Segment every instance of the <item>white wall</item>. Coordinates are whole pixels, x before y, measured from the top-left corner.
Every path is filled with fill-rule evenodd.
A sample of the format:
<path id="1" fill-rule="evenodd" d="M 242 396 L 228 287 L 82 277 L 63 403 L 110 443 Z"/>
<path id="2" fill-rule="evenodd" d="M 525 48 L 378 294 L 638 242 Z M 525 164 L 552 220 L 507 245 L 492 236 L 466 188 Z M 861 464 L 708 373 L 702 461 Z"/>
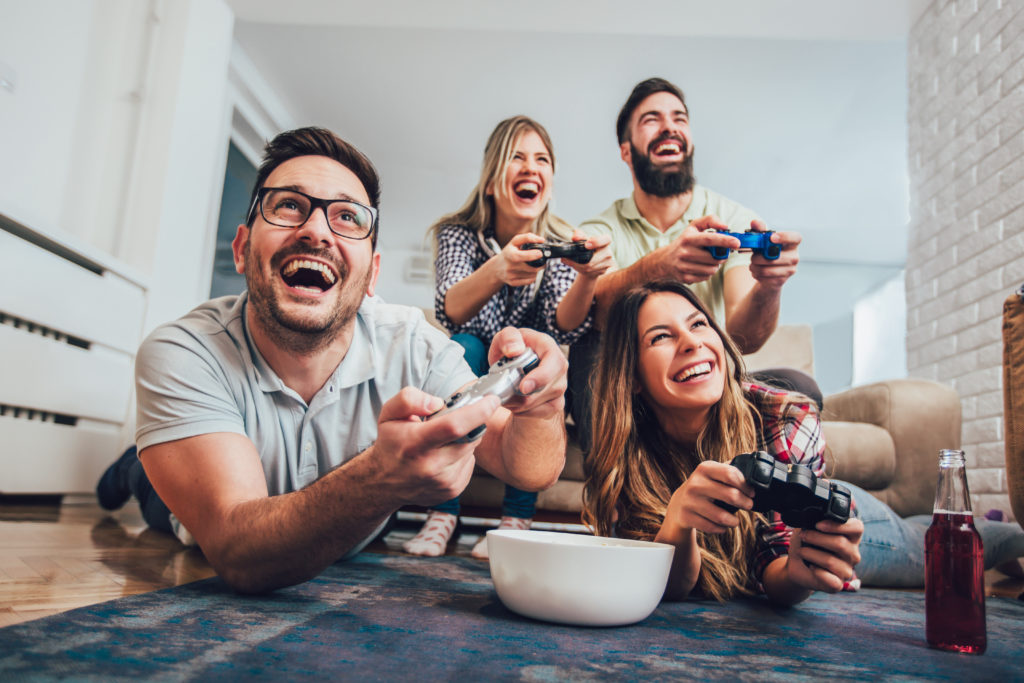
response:
<path id="1" fill-rule="evenodd" d="M 0 59 L 18 75 L 14 92 L 0 91 L 0 208 L 31 226 L 68 234 L 118 258 L 138 271 L 150 284 L 146 328 L 177 316 L 202 299 L 208 291 L 218 191 L 222 183 L 227 134 L 226 89 L 233 16 L 222 0 L 135 0 L 43 0 L 31 3 L 0 0 Z"/>
<path id="2" fill-rule="evenodd" d="M 926 4 L 909 37 L 909 142 L 912 216 L 906 281 L 908 366 L 911 375 L 948 383 L 959 392 L 963 408 L 963 446 L 968 456 L 969 482 L 977 514 L 994 507 L 1010 512 L 1007 496 L 1003 426 L 1001 304 L 1024 279 L 1024 10 L 1018 2 L 955 3 L 937 0 Z"/>

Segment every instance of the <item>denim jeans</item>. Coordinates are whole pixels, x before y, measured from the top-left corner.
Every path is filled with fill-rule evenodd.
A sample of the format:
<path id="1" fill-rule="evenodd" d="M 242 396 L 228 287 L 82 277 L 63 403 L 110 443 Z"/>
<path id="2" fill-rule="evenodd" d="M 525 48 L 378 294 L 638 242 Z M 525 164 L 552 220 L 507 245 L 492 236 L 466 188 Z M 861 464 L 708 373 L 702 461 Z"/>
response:
<path id="1" fill-rule="evenodd" d="M 535 513 L 537 494 L 532 492 L 523 491 L 506 484 L 502 505 L 502 515 L 526 519 L 532 518 Z M 464 356 L 471 369 L 478 377 L 486 374 L 489 368 L 487 361 L 487 347 L 481 339 L 473 335 L 461 333 L 453 335 L 451 339 L 464 347 Z M 459 498 L 457 497 L 431 508 L 449 514 L 458 515 L 460 511 L 460 505 Z"/>
<path id="2" fill-rule="evenodd" d="M 932 515 L 917 515 L 902 519 L 884 503 L 855 485 L 836 481 L 851 489 L 858 514 L 864 525 L 864 532 L 860 545 L 861 561 L 856 567 L 857 575 L 865 586 L 902 587 L 923 587 L 925 576 L 924 547 L 925 533 L 932 520 Z M 1017 523 L 997 522 L 976 517 L 974 523 L 981 536 L 984 550 L 984 566 L 988 569 L 1005 561 L 1024 556 L 1024 529 Z"/>

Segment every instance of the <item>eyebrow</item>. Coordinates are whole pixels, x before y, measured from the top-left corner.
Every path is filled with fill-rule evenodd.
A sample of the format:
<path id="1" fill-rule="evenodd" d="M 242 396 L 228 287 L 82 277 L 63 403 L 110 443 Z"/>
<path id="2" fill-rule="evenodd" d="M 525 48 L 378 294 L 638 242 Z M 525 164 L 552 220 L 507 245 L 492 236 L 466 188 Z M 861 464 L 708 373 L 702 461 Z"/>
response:
<path id="1" fill-rule="evenodd" d="M 365 203 L 363 201 L 347 194 L 342 192 L 335 197 L 330 199 L 317 197 L 319 199 L 325 199 L 329 201 L 340 200 L 353 201 L 361 204 Z M 294 184 L 287 185 L 279 186 L 279 188 L 299 192 L 311 196 L 315 196 L 308 192 L 301 186 Z"/>
<path id="2" fill-rule="evenodd" d="M 660 323 L 652 326 L 643 332 L 642 338 L 647 336 L 653 331 L 663 329 L 668 329 L 671 325 L 664 323 Z M 704 315 L 700 310 L 696 310 L 686 317 L 684 322 L 689 322 L 695 318 Z"/>

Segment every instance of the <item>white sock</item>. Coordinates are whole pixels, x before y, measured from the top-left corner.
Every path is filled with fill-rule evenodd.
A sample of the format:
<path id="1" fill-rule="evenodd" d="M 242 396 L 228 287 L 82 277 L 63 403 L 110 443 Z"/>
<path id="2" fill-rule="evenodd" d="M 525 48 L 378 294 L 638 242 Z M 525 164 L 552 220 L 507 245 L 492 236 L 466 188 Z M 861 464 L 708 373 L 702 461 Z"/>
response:
<path id="1" fill-rule="evenodd" d="M 523 518 L 507 516 L 503 516 L 500 521 L 498 528 L 500 530 L 522 530 L 529 529 L 532 522 L 532 518 Z M 485 533 L 471 551 L 471 556 L 478 559 L 488 559 L 488 551 L 486 535 Z"/>
<path id="2" fill-rule="evenodd" d="M 427 514 L 427 518 L 419 532 L 411 539 L 403 543 L 402 547 L 405 552 L 414 555 L 435 557 L 443 555 L 454 532 L 458 516 L 430 509 Z"/>

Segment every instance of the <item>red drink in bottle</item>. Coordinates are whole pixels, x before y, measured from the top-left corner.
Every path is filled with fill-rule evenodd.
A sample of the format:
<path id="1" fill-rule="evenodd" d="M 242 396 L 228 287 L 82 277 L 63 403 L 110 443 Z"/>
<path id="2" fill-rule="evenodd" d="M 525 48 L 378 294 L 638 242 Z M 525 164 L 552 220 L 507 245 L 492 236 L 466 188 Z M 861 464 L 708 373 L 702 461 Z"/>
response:
<path id="1" fill-rule="evenodd" d="M 984 654 L 986 643 L 983 549 L 980 536 L 973 524 L 962 451 L 942 450 L 940 454 L 940 471 L 933 520 L 925 539 L 926 577 L 926 637 L 930 647 L 974 654 Z"/>

